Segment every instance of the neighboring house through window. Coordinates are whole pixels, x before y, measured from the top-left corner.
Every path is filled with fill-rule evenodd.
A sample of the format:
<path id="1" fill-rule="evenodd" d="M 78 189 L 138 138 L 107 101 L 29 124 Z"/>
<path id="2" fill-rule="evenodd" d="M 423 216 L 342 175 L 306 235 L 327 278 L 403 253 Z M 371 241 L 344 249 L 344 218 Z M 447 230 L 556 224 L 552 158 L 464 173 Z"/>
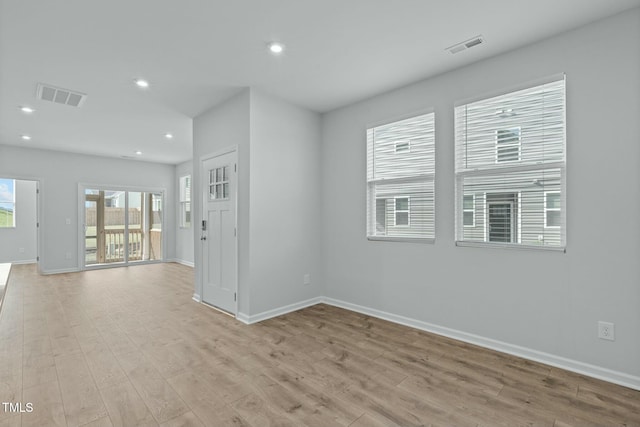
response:
<path id="1" fill-rule="evenodd" d="M 463 200 L 463 222 L 465 227 L 475 227 L 475 195 L 464 195 Z"/>
<path id="2" fill-rule="evenodd" d="M 545 192 L 545 228 L 557 228 L 561 227 L 561 219 L 560 198 L 561 192 Z"/>
<path id="3" fill-rule="evenodd" d="M 15 227 L 15 180 L 11 179 L 0 178 L 0 228 L 11 228 Z"/>
<path id="4" fill-rule="evenodd" d="M 395 206 L 395 210 L 394 214 L 395 218 L 395 226 L 410 226 L 410 197 L 396 197 L 394 205 Z"/>
<path id="5" fill-rule="evenodd" d="M 520 160 L 520 128 L 514 128 L 512 129 L 503 129 L 497 130 L 496 137 L 496 163 L 512 162 L 516 162 Z"/>
<path id="6" fill-rule="evenodd" d="M 550 79 L 545 83 L 493 97 L 462 103 L 455 107 L 456 239 L 459 244 L 504 244 L 553 248 L 565 248 L 565 211 L 564 207 L 566 166 L 565 149 L 565 80 L 562 76 Z"/>
<path id="7" fill-rule="evenodd" d="M 435 151 L 434 113 L 429 113 L 368 128 L 367 133 L 367 238 L 375 240 L 432 240 L 434 236 L 434 197 Z"/>
<path id="8" fill-rule="evenodd" d="M 180 227 L 185 228 L 189 228 L 191 225 L 191 175 L 180 177 Z"/>

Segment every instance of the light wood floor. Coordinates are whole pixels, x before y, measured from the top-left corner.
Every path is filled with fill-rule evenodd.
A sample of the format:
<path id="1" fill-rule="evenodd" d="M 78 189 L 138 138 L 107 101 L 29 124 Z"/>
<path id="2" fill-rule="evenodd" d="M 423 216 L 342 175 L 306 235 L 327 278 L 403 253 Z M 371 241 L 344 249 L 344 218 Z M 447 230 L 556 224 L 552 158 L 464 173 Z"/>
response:
<path id="1" fill-rule="evenodd" d="M 33 412 L 18 414 L 0 410 L 0 426 L 134 426 L 138 425 L 187 426 L 335 426 L 370 427 L 394 425 L 521 426 L 640 425 L 640 392 L 639 392 L 322 304 L 249 327 L 191 300 L 192 269 L 175 264 L 158 264 L 51 276 L 38 276 L 33 266 L 17 265 L 12 271 L 0 320 L 0 401 L 33 403 Z"/>

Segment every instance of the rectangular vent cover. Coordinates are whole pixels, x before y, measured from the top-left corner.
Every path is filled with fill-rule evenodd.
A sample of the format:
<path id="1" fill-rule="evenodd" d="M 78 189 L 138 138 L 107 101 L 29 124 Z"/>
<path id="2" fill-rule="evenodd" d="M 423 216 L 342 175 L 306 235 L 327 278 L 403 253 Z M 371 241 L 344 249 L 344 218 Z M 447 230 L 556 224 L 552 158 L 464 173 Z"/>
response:
<path id="1" fill-rule="evenodd" d="M 56 87 L 51 85 L 39 83 L 37 87 L 37 97 L 42 100 L 75 107 L 81 107 L 85 100 L 87 95 L 83 93 L 66 89 Z"/>
<path id="2" fill-rule="evenodd" d="M 445 49 L 454 54 L 481 44 L 484 43 L 484 38 L 480 35 L 460 43 L 456 44 Z"/>

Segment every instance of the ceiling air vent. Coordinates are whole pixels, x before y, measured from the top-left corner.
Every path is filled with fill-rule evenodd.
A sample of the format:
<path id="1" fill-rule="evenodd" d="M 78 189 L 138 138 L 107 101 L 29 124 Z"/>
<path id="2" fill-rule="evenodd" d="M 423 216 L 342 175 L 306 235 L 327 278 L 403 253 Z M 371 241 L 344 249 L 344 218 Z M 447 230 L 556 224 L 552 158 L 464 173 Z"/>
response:
<path id="1" fill-rule="evenodd" d="M 473 38 L 449 47 L 446 49 L 453 54 L 463 51 L 483 43 L 484 41 L 483 37 L 480 35 Z"/>
<path id="2" fill-rule="evenodd" d="M 86 99 L 87 95 L 83 93 L 66 89 L 60 88 L 50 85 L 39 83 L 37 87 L 37 97 L 42 100 L 75 107 L 80 107 Z"/>

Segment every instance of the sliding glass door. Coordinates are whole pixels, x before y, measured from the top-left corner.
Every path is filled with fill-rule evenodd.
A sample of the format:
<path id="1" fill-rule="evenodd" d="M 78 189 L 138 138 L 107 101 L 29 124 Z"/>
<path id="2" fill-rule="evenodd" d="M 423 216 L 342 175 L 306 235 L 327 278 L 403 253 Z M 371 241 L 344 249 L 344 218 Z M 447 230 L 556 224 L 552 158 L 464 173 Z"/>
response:
<path id="1" fill-rule="evenodd" d="M 162 260 L 162 192 L 152 192 L 87 188 L 84 191 L 84 261 L 85 267 L 101 265 L 113 265 L 149 261 Z"/>

